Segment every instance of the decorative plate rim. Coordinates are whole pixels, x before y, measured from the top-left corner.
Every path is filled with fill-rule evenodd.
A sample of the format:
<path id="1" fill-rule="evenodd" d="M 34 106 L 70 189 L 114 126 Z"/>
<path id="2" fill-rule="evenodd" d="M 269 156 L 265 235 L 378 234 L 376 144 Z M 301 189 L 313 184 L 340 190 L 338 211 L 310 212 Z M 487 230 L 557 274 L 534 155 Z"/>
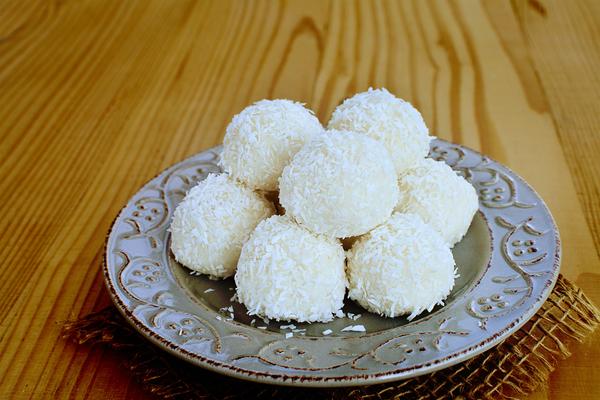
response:
<path id="1" fill-rule="evenodd" d="M 127 306 L 121 298 L 110 275 L 109 258 L 109 243 L 117 224 L 136 195 L 158 178 L 164 175 L 173 168 L 193 161 L 195 157 L 209 152 L 216 154 L 220 146 L 214 147 L 193 155 L 164 169 L 146 182 L 132 195 L 113 220 L 104 240 L 102 269 L 105 283 L 112 301 L 119 311 L 132 326 L 146 338 L 156 345 L 174 355 L 193 364 L 225 375 L 250 381 L 289 386 L 326 387 L 339 387 L 365 385 L 394 381 L 434 372 L 459 363 L 482 353 L 500 343 L 526 323 L 539 309 L 549 296 L 558 278 L 561 259 L 561 246 L 560 235 L 553 217 L 544 201 L 535 190 L 522 178 L 508 167 L 470 148 L 440 139 L 435 139 L 432 144 L 436 143 L 461 149 L 499 166 L 508 172 L 510 177 L 529 190 L 537 200 L 536 206 L 548 218 L 551 232 L 554 238 L 554 254 L 548 254 L 553 260 L 550 268 L 543 272 L 551 275 L 531 304 L 505 326 L 486 339 L 477 341 L 471 345 L 458 351 L 451 352 L 443 357 L 409 367 L 403 367 L 381 372 L 374 372 L 357 375 L 339 375 L 327 376 L 303 375 L 301 369 L 292 368 L 297 373 L 289 374 L 278 372 L 254 371 L 234 365 L 230 362 L 218 361 L 188 350 L 159 335 L 138 318 Z M 474 287 L 478 286 L 491 267 L 492 259 L 490 255 L 488 267 Z M 427 316 L 413 323 L 416 325 L 432 320 L 435 316 Z M 366 336 L 376 336 L 382 332 L 364 334 Z M 490 230 L 490 223 L 487 219 L 485 213 L 482 213 Z M 330 338 L 324 337 L 315 340 L 327 340 Z M 271 331 L 270 335 L 278 335 Z"/>

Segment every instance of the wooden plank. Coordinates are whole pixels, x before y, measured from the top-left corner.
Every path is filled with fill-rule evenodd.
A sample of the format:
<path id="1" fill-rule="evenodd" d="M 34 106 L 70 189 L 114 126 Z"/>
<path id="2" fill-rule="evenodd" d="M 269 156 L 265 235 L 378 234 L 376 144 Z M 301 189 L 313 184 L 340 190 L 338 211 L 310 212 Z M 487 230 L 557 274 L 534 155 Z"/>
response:
<path id="1" fill-rule="evenodd" d="M 559 141 L 575 186 L 577 197 L 585 216 L 585 221 L 578 220 L 575 225 L 567 230 L 561 228 L 564 248 L 585 252 L 585 256 L 574 258 L 566 257 L 562 267 L 596 304 L 600 303 L 600 263 L 597 256 L 600 252 L 600 199 L 600 162 L 596 156 L 600 148 L 600 136 L 598 132 L 600 105 L 599 98 L 600 82 L 595 71 L 600 62 L 600 46 L 596 43 L 600 24 L 600 3 L 593 1 L 564 2 L 560 1 L 532 1 L 512 1 L 512 7 L 506 3 L 487 1 L 486 7 L 497 32 L 509 54 L 516 59 L 529 59 L 530 69 L 522 74 L 535 75 L 546 100 L 546 108 L 550 111 Z M 553 375 L 548 390 L 548 398 L 600 398 L 600 385 L 586 383 L 597 380 L 593 359 L 600 357 L 600 333 L 596 333 L 586 344 L 577 347 L 572 357 L 563 363 Z M 581 231 L 588 231 L 594 242 L 581 246 L 577 236 L 565 237 L 565 232 L 575 232 L 578 226 Z"/>
<path id="2" fill-rule="evenodd" d="M 551 1 L 514 1 L 513 8 L 526 41 L 528 51 L 548 101 L 565 155 L 577 188 L 577 192 L 586 214 L 587 223 L 591 231 L 597 251 L 600 255 L 600 162 L 597 156 L 600 151 L 600 78 L 596 70 L 600 64 L 600 2 L 592 0 L 577 1 L 570 4 L 563 1 L 549 0 Z"/>

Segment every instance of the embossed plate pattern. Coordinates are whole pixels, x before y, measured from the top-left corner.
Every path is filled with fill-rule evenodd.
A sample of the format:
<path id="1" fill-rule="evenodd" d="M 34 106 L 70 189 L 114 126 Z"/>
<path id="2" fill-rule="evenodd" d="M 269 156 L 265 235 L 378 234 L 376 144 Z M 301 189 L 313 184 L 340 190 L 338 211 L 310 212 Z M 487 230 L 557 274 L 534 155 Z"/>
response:
<path id="1" fill-rule="evenodd" d="M 461 278 L 445 304 L 409 323 L 403 318 L 387 319 L 368 313 L 349 301 L 345 311 L 353 314 L 326 324 L 299 324 L 295 327 L 281 327 L 290 324 L 247 317 L 243 306 L 235 301 L 232 280 L 216 281 L 193 275 L 173 259 L 170 253 L 168 228 L 173 210 L 189 188 L 211 172 L 218 172 L 219 147 L 198 154 L 167 169 L 144 186 L 124 207 L 114 222 L 106 242 L 104 269 L 105 279 L 113 301 L 133 326 L 154 343 L 191 363 L 235 377 L 273 384 L 312 386 L 344 386 L 369 384 L 406 378 L 426 373 L 452 365 L 474 356 L 499 343 L 534 315 L 549 294 L 558 276 L 560 260 L 560 241 L 554 222 L 544 203 L 531 187 L 509 169 L 472 150 L 440 140 L 432 142 L 431 157 L 444 161 L 473 184 L 480 196 L 480 208 L 467 235 L 453 250 Z M 341 332 L 346 325 L 365 325 L 367 332 Z M 363 315 L 355 321 L 351 315 L 359 313 Z M 322 332 L 331 329 L 331 335 L 324 336 Z"/>

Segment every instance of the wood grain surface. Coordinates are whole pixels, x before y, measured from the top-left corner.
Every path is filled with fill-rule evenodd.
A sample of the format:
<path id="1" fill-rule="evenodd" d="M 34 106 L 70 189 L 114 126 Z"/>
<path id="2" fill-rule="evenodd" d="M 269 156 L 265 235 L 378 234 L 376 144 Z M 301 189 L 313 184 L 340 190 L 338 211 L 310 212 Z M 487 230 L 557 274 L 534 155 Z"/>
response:
<path id="1" fill-rule="evenodd" d="M 546 200 L 557 221 L 563 241 L 563 272 L 600 305 L 600 74 L 600 1 L 500 1 L 224 1 L 0 0 L 0 334 L 0 398 L 145 398 L 144 394 L 121 367 L 118 357 L 109 351 L 74 346 L 60 338 L 61 323 L 109 304 L 99 269 L 104 236 L 118 210 L 140 185 L 170 164 L 219 143 L 230 117 L 252 102 L 264 98 L 290 98 L 306 102 L 325 123 L 334 107 L 345 97 L 373 86 L 384 86 L 420 109 L 434 135 L 473 147 L 502 162 L 526 178 Z M 576 347 L 573 357 L 561 363 L 548 385 L 530 399 L 600 399 L 600 336 L 599 332 L 589 341 Z"/>

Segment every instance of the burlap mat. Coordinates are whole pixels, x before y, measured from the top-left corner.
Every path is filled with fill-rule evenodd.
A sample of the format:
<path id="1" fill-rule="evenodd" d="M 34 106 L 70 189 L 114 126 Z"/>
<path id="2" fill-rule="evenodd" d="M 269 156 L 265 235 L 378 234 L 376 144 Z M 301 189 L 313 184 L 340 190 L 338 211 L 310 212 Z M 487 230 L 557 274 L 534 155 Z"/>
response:
<path id="1" fill-rule="evenodd" d="M 115 308 L 108 308 L 65 325 L 64 334 L 79 344 L 105 344 L 122 353 L 124 362 L 147 392 L 164 399 L 308 399 L 447 399 L 460 397 L 468 399 L 515 399 L 523 397 L 545 382 L 559 360 L 570 356 L 568 345 L 571 340 L 581 341 L 595 329 L 600 321 L 600 315 L 597 309 L 578 288 L 561 275 L 553 292 L 537 314 L 517 332 L 498 346 L 465 362 L 431 374 L 397 382 L 366 387 L 341 389 L 312 389 L 290 388 L 256 384 L 225 377 L 202 369 L 180 360 L 156 348 L 138 334 L 124 319 Z"/>

